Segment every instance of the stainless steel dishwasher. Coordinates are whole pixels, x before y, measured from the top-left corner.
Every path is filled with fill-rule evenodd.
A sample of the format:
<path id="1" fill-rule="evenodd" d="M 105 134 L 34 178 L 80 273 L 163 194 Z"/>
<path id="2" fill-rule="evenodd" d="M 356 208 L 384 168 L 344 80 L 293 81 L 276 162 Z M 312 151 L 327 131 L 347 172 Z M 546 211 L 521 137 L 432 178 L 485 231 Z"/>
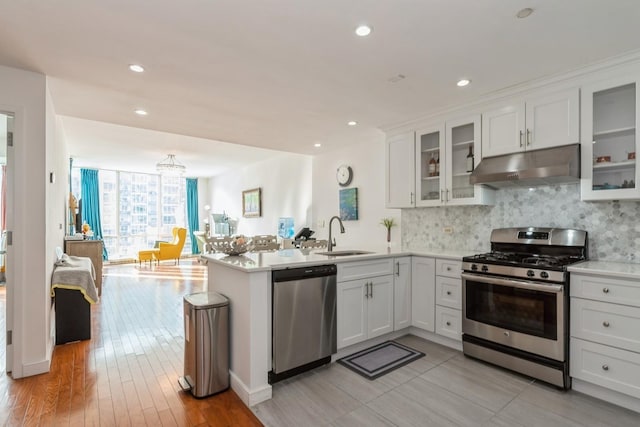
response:
<path id="1" fill-rule="evenodd" d="M 298 268 L 272 271 L 272 370 L 269 374 L 269 383 L 274 383 L 331 361 L 331 355 L 336 352 L 337 343 L 336 338 L 336 265 L 322 265 L 303 268 Z"/>

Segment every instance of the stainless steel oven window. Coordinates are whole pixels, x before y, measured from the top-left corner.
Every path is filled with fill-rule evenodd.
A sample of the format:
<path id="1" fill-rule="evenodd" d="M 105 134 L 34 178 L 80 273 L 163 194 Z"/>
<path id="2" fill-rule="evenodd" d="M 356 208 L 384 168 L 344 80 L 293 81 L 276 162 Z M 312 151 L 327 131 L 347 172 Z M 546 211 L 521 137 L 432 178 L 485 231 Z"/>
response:
<path id="1" fill-rule="evenodd" d="M 466 317 L 475 321 L 518 332 L 554 340 L 557 340 L 557 298 L 556 294 L 540 291 L 492 284 L 468 280 L 466 292 Z"/>

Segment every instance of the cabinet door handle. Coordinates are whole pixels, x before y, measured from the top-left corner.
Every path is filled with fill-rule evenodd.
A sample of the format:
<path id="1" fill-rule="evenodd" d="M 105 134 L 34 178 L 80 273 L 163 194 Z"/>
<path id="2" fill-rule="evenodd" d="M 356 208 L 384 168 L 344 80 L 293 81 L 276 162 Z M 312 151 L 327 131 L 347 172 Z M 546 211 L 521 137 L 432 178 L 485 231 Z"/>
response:
<path id="1" fill-rule="evenodd" d="M 413 205 L 414 203 L 414 194 L 412 191 L 410 194 L 410 204 Z"/>
<path id="2" fill-rule="evenodd" d="M 400 274 L 400 270 L 399 261 L 397 261 L 396 264 L 396 276 L 399 276 Z"/>
<path id="3" fill-rule="evenodd" d="M 441 202 L 444 202 L 444 196 L 443 198 L 444 190 L 441 190 Z"/>
<path id="4" fill-rule="evenodd" d="M 604 371 L 608 371 L 609 369 L 608 365 L 604 364 L 603 366 L 602 364 L 602 368 Z"/>
<path id="5" fill-rule="evenodd" d="M 449 189 L 446 189 L 446 196 L 445 201 L 447 201 L 448 203 L 449 199 Z"/>
<path id="6" fill-rule="evenodd" d="M 365 298 L 369 298 L 369 290 L 368 283 L 369 282 L 365 283 Z"/>
<path id="7" fill-rule="evenodd" d="M 602 291 L 604 291 L 602 292 L 606 294 L 609 293 L 609 288 L 605 287 L 605 289 L 604 287 Z"/>
<path id="8" fill-rule="evenodd" d="M 607 328 L 611 325 L 610 324 L 608 321 L 604 321 L 603 324 L 604 327 Z"/>
<path id="9" fill-rule="evenodd" d="M 527 144 L 528 146 L 532 144 L 531 143 L 532 138 L 531 137 L 532 133 L 529 128 L 528 130 L 527 128 Z"/>
<path id="10" fill-rule="evenodd" d="M 451 291 L 447 291 L 446 293 L 447 295 L 451 295 Z"/>
<path id="11" fill-rule="evenodd" d="M 451 326 L 451 322 L 449 321 L 447 321 L 446 324 L 447 326 Z"/>
<path id="12" fill-rule="evenodd" d="M 519 132 L 519 141 L 520 147 L 523 147 L 523 132 L 521 129 Z"/>
<path id="13" fill-rule="evenodd" d="M 373 282 L 370 282 L 370 290 L 371 288 L 370 295 L 372 299 L 373 297 Z"/>

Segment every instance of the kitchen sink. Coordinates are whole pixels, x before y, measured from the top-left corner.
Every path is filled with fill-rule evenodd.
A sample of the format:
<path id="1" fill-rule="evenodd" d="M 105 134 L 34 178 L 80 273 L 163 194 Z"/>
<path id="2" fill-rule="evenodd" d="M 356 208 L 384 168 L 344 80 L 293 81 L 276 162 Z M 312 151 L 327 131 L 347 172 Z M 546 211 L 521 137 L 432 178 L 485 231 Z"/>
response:
<path id="1" fill-rule="evenodd" d="M 317 252 L 318 255 L 335 256 L 347 256 L 358 255 L 369 254 L 374 253 L 369 251 L 355 250 L 337 250 L 339 251 L 323 252 Z"/>

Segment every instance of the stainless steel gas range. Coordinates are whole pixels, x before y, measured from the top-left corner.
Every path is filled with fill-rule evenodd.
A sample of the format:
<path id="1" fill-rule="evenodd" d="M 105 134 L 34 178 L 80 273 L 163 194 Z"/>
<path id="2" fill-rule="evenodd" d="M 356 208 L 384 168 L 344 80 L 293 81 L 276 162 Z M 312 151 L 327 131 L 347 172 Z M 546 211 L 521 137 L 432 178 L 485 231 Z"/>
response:
<path id="1" fill-rule="evenodd" d="M 530 376 L 566 389 L 570 387 L 568 362 L 569 276 L 567 265 L 588 259 L 588 240 L 586 231 L 570 229 L 526 227 L 494 229 L 491 235 L 491 252 L 463 258 L 463 319 L 462 323 L 463 341 L 463 350 L 465 354 Z"/>

